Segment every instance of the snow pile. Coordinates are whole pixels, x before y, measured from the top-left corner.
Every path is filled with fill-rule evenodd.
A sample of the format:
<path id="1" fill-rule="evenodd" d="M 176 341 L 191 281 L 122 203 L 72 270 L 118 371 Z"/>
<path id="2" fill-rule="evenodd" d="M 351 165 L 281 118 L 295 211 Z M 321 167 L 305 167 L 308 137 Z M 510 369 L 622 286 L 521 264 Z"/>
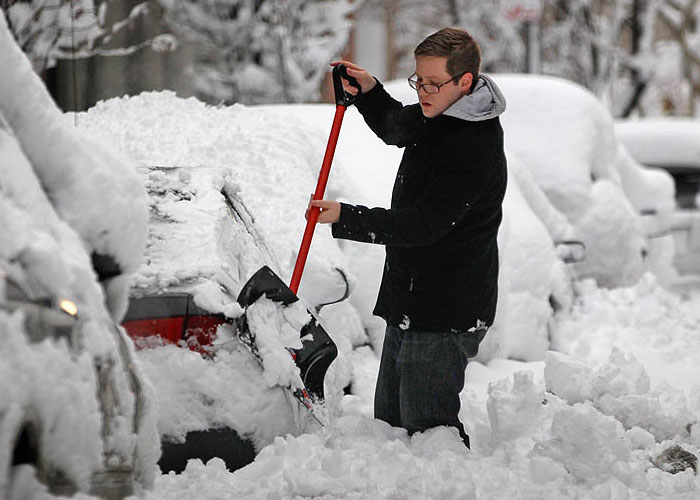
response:
<path id="1" fill-rule="evenodd" d="M 633 355 L 621 351 L 614 347 L 607 362 L 596 371 L 589 366 L 562 354 L 551 352 L 546 357 L 545 378 L 548 390 L 571 404 L 590 402 L 603 414 L 613 417 L 629 430 L 633 428 L 642 429 L 651 434 L 657 442 L 673 438 L 690 440 L 693 426 L 697 424 L 698 416 L 693 414 L 688 408 L 689 404 L 684 393 L 667 385 L 652 391 L 650 387 L 650 379 L 645 369 Z"/>
<path id="2" fill-rule="evenodd" d="M 592 366 L 597 366 L 601 359 L 605 359 L 613 346 L 617 345 L 632 353 L 646 368 L 654 380 L 667 382 L 675 386 L 688 389 L 697 382 L 700 336 L 700 319 L 697 312 L 697 299 L 682 301 L 679 297 L 664 290 L 652 274 L 645 274 L 636 286 L 608 290 L 599 288 L 589 279 L 574 284 L 578 297 L 570 315 L 562 316 L 553 335 L 552 344 L 554 350 L 571 354 L 584 360 Z"/>
<path id="3" fill-rule="evenodd" d="M 544 398 L 544 394 L 537 385 L 533 383 L 533 376 L 532 372 L 521 371 L 514 374 L 512 379 L 504 378 L 489 385 L 488 392 L 487 410 L 493 434 L 500 440 L 509 441 L 531 433 L 541 421 L 542 413 L 542 402 Z"/>
<path id="4" fill-rule="evenodd" d="M 662 500 L 669 498 L 692 500 L 700 493 L 700 478 L 681 464 L 692 464 L 700 449 L 697 367 L 687 378 L 653 369 L 661 335 L 675 350 L 679 363 L 697 366 L 698 339 L 698 295 L 682 302 L 648 278 L 635 287 L 613 290 L 598 290 L 590 280 L 582 284 L 571 318 L 561 317 L 558 322 L 567 332 L 576 321 L 578 346 L 591 355 L 580 357 L 550 351 L 542 364 L 495 359 L 486 366 L 474 361 L 468 365 L 460 415 L 472 439 L 472 451 L 466 451 L 454 429 L 438 428 L 410 437 L 404 431 L 370 419 L 372 390 L 377 371 L 377 358 L 367 346 L 352 351 L 354 393 L 343 398 L 343 414 L 324 429 L 297 437 L 278 438 L 261 452 L 253 464 L 231 474 L 216 458 L 205 465 L 193 460 L 182 475 L 162 476 L 145 500 L 186 499 L 195 494 L 206 499 L 232 495 L 245 498 L 291 498 L 307 496 L 329 499 L 389 499 L 404 498 L 447 499 L 518 498 L 540 500 L 568 498 Z M 648 354 L 643 358 L 655 360 L 645 365 L 631 351 Z M 604 334 L 612 337 L 606 347 L 596 348 Z M 667 460 L 670 455 L 678 455 L 682 450 L 685 462 Z M 625 346 L 624 350 L 612 347 L 613 342 Z"/>
<path id="5" fill-rule="evenodd" d="M 154 383 L 160 408 L 158 422 L 158 431 L 172 441 L 184 440 L 187 432 L 228 427 L 236 430 L 239 434 L 251 440 L 257 449 L 261 449 L 273 441 L 276 436 L 289 434 L 298 435 L 300 431 L 296 426 L 290 403 L 278 388 L 271 388 L 264 380 L 260 366 L 237 340 L 227 342 L 226 348 L 217 350 L 213 361 L 205 359 L 198 353 L 175 346 L 167 346 L 139 351 L 138 356 L 146 376 Z M 260 425 L 260 420 L 264 420 L 264 425 Z"/>
<path id="6" fill-rule="evenodd" d="M 691 470 L 672 475 L 657 468 L 652 464 L 672 442 L 656 442 L 652 434 L 638 427 L 627 429 L 616 417 L 603 413 L 589 400 L 572 404 L 546 391 L 542 377 L 521 364 L 526 369 L 491 383 L 479 412 L 488 410 L 487 427 L 474 437 L 476 442 L 472 452 L 464 448 L 455 429 L 437 428 L 409 437 L 404 431 L 356 413 L 348 413 L 323 430 L 293 438 L 279 438 L 259 453 L 254 463 L 230 474 L 221 461 L 214 459 L 206 465 L 193 460 L 182 475 L 161 476 L 155 491 L 144 496 L 148 500 L 189 498 L 195 492 L 206 499 L 227 495 L 246 498 L 271 498 L 384 499 L 407 498 L 446 499 L 515 498 L 534 499 L 587 498 L 597 499 L 622 498 L 653 499 L 673 498 L 692 499 L 700 490 L 700 480 Z M 559 370 L 549 370 L 549 358 L 545 367 L 548 385 L 551 376 L 563 375 L 562 367 L 568 364 L 565 356 L 556 360 Z M 508 370 L 494 364 L 493 370 L 503 376 Z M 607 367 L 611 369 L 618 360 L 613 354 Z M 697 446 L 684 442 L 683 446 L 697 452 Z M 468 382 L 466 392 L 475 389 L 474 383 Z M 606 392 L 605 384 L 597 386 Z"/>

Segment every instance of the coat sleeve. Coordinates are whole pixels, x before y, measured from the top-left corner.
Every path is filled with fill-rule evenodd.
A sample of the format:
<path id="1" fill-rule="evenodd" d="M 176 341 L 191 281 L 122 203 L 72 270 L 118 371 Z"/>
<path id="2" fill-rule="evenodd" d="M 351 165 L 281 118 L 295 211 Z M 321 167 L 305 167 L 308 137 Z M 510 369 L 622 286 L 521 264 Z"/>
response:
<path id="1" fill-rule="evenodd" d="M 427 185 L 414 205 L 410 207 L 389 209 L 358 206 L 342 203 L 339 221 L 332 225 L 332 234 L 336 238 L 393 246 L 424 246 L 435 242 L 448 233 L 452 227 L 460 221 L 486 191 L 493 188 L 496 178 L 494 170 L 477 151 L 470 151 L 460 155 L 460 159 L 450 158 L 438 167 L 438 173 Z"/>
<path id="2" fill-rule="evenodd" d="M 357 101 L 356 106 L 367 124 L 376 135 L 387 144 L 404 147 L 411 142 L 422 122 L 422 113 L 418 104 L 405 106 L 400 102 L 392 98 L 386 91 L 381 83 L 378 81 L 372 90 L 365 94 Z"/>

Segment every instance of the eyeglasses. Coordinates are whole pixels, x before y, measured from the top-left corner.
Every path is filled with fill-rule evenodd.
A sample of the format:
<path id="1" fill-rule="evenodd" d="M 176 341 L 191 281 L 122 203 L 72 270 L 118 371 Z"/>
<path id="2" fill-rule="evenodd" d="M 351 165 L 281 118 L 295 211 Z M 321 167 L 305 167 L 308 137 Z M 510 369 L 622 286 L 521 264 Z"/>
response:
<path id="1" fill-rule="evenodd" d="M 448 80 L 442 83 L 438 84 L 420 84 L 417 79 L 412 77 L 416 76 L 415 73 L 410 77 L 408 79 L 408 83 L 410 87 L 417 91 L 422 88 L 426 93 L 431 94 L 435 94 L 439 93 L 441 87 L 460 78 L 465 74 L 469 72 L 467 71 L 455 76 Z"/>

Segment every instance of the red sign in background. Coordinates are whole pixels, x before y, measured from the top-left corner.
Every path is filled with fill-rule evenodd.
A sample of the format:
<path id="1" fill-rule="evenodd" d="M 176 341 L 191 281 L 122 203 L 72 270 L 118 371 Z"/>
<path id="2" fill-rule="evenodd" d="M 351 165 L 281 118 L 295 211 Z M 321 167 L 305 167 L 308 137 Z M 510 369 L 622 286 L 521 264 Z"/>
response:
<path id="1" fill-rule="evenodd" d="M 542 10 L 542 4 L 541 0 L 502 0 L 502 9 L 506 18 L 515 21 L 536 21 L 540 19 Z"/>

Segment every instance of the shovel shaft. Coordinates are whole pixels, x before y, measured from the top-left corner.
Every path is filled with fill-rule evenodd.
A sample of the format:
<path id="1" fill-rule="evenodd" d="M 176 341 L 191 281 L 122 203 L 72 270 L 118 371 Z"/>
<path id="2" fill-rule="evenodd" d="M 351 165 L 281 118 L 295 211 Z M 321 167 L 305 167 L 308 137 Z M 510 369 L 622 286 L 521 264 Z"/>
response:
<path id="1" fill-rule="evenodd" d="M 323 199 L 338 138 L 346 106 L 342 105 L 337 105 L 330 135 L 324 157 L 316 188 L 312 198 L 314 200 L 319 200 Z M 316 207 L 312 207 L 309 211 L 305 229 L 289 288 L 296 294 L 299 286 L 313 236 L 314 230 L 320 213 L 320 209 Z"/>

